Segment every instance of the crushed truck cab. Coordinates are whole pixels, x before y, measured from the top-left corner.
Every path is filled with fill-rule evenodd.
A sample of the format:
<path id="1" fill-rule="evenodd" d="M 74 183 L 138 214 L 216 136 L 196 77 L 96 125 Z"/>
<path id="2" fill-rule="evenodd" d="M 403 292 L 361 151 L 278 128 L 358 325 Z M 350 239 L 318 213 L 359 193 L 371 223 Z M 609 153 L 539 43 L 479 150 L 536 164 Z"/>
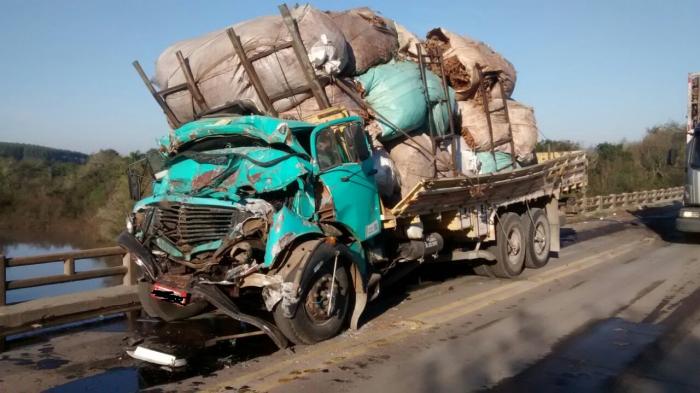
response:
<path id="1" fill-rule="evenodd" d="M 546 264 L 551 251 L 558 251 L 558 196 L 562 191 L 585 186 L 585 155 L 576 154 L 510 172 L 474 177 L 457 176 L 420 181 L 402 200 L 390 208 L 383 205 L 376 187 L 370 142 L 359 117 L 344 117 L 320 125 L 256 115 L 204 118 L 184 125 L 159 142 L 163 167 L 155 172 L 150 195 L 137 201 L 119 243 L 129 251 L 142 272 L 138 292 L 145 312 L 167 321 L 186 318 L 214 309 L 266 332 L 282 348 L 288 343 L 309 344 L 337 335 L 348 323 L 356 329 L 368 299 L 378 295 L 381 279 L 401 267 L 415 267 L 434 260 L 478 260 L 477 271 L 499 277 L 516 277 L 525 266 L 536 268 Z"/>

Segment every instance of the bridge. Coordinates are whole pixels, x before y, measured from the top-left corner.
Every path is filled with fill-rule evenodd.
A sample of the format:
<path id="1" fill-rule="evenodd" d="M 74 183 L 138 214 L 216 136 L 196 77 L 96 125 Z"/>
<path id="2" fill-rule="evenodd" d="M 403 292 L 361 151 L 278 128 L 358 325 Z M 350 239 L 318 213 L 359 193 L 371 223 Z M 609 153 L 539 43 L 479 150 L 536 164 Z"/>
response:
<path id="1" fill-rule="evenodd" d="M 700 273 L 691 259 L 697 255 L 697 246 L 672 234 L 673 211 L 666 208 L 651 208 L 631 215 L 622 211 L 667 204 L 682 199 L 683 187 L 667 189 L 585 198 L 567 206 L 568 211 L 584 217 L 597 216 L 603 220 L 585 220 L 562 229 L 563 253 L 545 269 L 526 271 L 522 279 L 510 281 L 493 280 L 466 274 L 467 268 L 458 266 L 444 276 L 435 278 L 431 272 L 419 273 L 432 285 L 391 290 L 369 309 L 365 328 L 311 347 L 297 348 L 294 356 L 276 352 L 263 337 L 242 339 L 235 344 L 210 343 L 201 363 L 214 362 L 222 367 L 215 377 L 201 377 L 202 369 L 176 378 L 141 369 L 123 356 L 124 333 L 111 334 L 79 331 L 55 340 L 54 347 L 63 349 L 46 357 L 47 346 L 8 348 L 6 359 L 22 359 L 22 353 L 29 353 L 25 366 L 0 362 L 0 368 L 8 370 L 0 379 L 0 387 L 16 383 L 43 359 L 62 359 L 66 355 L 80 381 L 103 381 L 88 365 L 102 364 L 106 374 L 124 369 L 135 370 L 138 380 L 151 378 L 155 381 L 135 386 L 161 385 L 164 390 L 180 390 L 180 379 L 215 392 L 248 386 L 257 391 L 307 391 L 320 382 L 356 391 L 382 383 L 390 391 L 399 391 L 431 379 L 428 370 L 450 369 L 447 364 L 461 363 L 459 370 L 440 378 L 440 383 L 454 383 L 458 386 L 491 386 L 504 391 L 516 391 L 517 383 L 546 377 L 551 374 L 564 375 L 566 354 L 584 345 L 599 345 L 596 334 L 627 349 L 633 356 L 644 356 L 650 343 L 664 342 L 677 326 L 688 323 L 680 314 L 694 315 L 688 307 L 695 302 L 693 281 Z M 130 256 L 117 246 L 31 257 L 0 256 L 0 333 L 5 336 L 60 325 L 98 315 L 120 314 L 139 309 L 135 288 L 136 271 Z M 100 277 L 121 277 L 120 286 L 5 305 L 6 291 Z M 618 354 L 603 356 L 590 353 L 590 363 L 600 364 L 623 383 L 642 383 L 633 379 L 647 372 L 646 367 Z M 61 275 L 6 281 L 5 269 L 61 261 L 65 271 Z M 121 265 L 76 273 L 75 260 L 108 256 L 123 258 Z M 29 390 L 70 385 L 71 380 L 59 365 Z M 400 378 L 393 370 L 410 366 L 422 371 L 408 378 Z M 186 343 L 187 326 L 166 333 L 179 334 Z M 230 358 L 232 352 L 238 354 L 224 367 L 218 357 Z M 620 212 L 612 222 L 605 215 L 613 211 Z M 556 326 L 540 325 L 544 321 L 558 320 Z M 86 352 L 85 341 L 95 346 Z"/>
<path id="2" fill-rule="evenodd" d="M 138 301 L 135 287 L 137 271 L 131 257 L 121 247 L 109 247 L 16 258 L 0 255 L 0 338 L 17 333 L 81 320 L 97 315 L 106 315 L 138 309 Z M 627 208 L 637 209 L 641 207 L 682 200 L 684 187 L 671 188 L 591 197 L 577 199 L 572 205 L 566 207 L 567 213 L 582 216 L 589 216 Z M 121 285 L 84 292 L 33 300 L 11 305 L 6 304 L 7 292 L 12 290 L 112 276 L 122 277 Z M 64 274 L 7 281 L 5 272 L 10 268 L 50 263 L 63 262 Z M 123 262 L 121 266 L 109 267 L 76 273 L 75 262 L 82 259 L 120 256 Z"/>

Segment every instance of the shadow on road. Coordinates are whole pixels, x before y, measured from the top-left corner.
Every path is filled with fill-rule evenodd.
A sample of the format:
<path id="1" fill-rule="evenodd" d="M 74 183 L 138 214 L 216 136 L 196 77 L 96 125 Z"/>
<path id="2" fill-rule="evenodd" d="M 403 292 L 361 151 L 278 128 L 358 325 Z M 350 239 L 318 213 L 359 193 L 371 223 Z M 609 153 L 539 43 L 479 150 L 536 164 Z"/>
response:
<path id="1" fill-rule="evenodd" d="M 679 232 L 675 228 L 675 221 L 682 204 L 678 202 L 671 205 L 655 207 L 648 207 L 643 209 L 627 212 L 637 218 L 639 222 L 660 236 L 665 241 L 670 243 L 687 244 L 700 244 L 700 234 L 686 233 Z"/>

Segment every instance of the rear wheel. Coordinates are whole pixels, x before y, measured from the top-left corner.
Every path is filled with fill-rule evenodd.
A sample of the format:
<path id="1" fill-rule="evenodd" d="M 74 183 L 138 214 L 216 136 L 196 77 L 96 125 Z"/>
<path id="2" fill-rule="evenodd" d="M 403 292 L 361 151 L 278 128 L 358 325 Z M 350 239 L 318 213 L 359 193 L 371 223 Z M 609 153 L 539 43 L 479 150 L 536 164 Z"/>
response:
<path id="1" fill-rule="evenodd" d="M 274 309 L 273 316 L 276 324 L 283 333 L 295 344 L 311 344 L 325 340 L 335 336 L 342 330 L 349 315 L 351 305 L 352 291 L 349 273 L 343 262 L 343 255 L 337 247 L 323 242 L 314 252 L 306 266 L 315 269 L 302 289 L 296 312 L 292 318 L 285 317 L 279 305 Z"/>
<path id="2" fill-rule="evenodd" d="M 523 226 L 526 237 L 526 243 L 525 266 L 529 268 L 540 268 L 545 266 L 549 262 L 550 248 L 550 229 L 549 222 L 544 210 L 537 208 L 533 208 L 523 214 L 522 219 Z"/>
<path id="3" fill-rule="evenodd" d="M 526 238 L 520 216 L 514 213 L 504 213 L 500 218 L 496 225 L 496 243 L 491 250 L 495 255 L 497 260 L 496 263 L 488 267 L 495 276 L 502 278 L 512 278 L 518 276 L 524 269 Z"/>

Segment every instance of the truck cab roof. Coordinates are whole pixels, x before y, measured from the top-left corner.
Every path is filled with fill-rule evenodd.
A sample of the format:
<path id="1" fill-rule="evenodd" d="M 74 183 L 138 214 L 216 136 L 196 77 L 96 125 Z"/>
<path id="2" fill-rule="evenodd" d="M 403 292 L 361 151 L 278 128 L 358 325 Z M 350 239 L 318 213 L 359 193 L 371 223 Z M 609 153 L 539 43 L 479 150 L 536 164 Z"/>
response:
<path id="1" fill-rule="evenodd" d="M 301 154 L 309 155 L 308 144 L 309 133 L 317 126 L 312 123 L 294 120 L 286 120 L 272 117 L 256 115 L 249 115 L 245 116 L 228 116 L 204 118 L 185 124 L 159 140 L 160 151 L 166 154 L 174 154 L 180 151 L 185 150 L 195 142 L 215 138 L 235 136 L 257 140 L 269 145 L 280 144 L 286 145 L 294 151 Z"/>

